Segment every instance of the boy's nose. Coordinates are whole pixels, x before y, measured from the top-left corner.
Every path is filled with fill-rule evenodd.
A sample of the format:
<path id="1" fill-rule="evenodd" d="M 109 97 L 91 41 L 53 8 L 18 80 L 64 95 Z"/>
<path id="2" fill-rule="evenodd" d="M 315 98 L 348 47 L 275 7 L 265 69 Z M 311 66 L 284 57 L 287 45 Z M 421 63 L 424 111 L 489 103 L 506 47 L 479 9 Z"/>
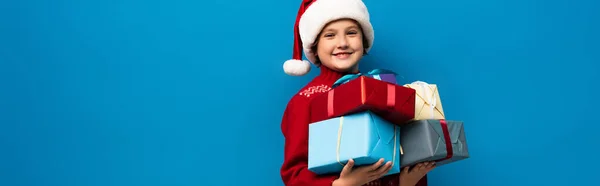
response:
<path id="1" fill-rule="evenodd" d="M 343 49 L 348 48 L 348 43 L 346 39 L 346 38 L 343 37 L 339 39 L 338 43 L 338 47 Z"/>

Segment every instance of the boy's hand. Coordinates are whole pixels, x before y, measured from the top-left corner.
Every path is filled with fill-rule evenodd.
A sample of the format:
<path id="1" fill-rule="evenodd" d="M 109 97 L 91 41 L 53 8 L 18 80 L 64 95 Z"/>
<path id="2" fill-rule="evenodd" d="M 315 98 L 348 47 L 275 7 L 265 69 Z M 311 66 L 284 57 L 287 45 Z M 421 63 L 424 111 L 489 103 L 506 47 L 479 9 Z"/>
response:
<path id="1" fill-rule="evenodd" d="M 379 161 L 372 165 L 359 167 L 354 169 L 354 162 L 351 158 L 348 162 L 344 167 L 338 179 L 334 181 L 333 186 L 360 186 L 382 177 L 391 169 L 391 162 L 386 162 L 388 163 L 383 164 L 384 161 L 382 157 Z"/>
<path id="2" fill-rule="evenodd" d="M 417 184 L 427 173 L 435 168 L 435 162 L 423 162 L 425 163 L 420 163 L 416 165 L 409 171 L 409 167 L 405 167 L 402 172 L 401 172 L 399 177 L 400 181 L 400 186 L 413 186 Z"/>

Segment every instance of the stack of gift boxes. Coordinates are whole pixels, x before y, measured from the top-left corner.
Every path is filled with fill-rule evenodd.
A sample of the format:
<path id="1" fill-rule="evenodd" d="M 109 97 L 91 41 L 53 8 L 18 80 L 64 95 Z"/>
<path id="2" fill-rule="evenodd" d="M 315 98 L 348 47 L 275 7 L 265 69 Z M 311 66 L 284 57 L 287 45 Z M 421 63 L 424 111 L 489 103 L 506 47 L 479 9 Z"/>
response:
<path id="1" fill-rule="evenodd" d="M 380 69 L 376 69 L 365 74 L 353 74 L 342 77 L 333 85 L 331 90 L 315 98 L 310 107 L 311 122 L 309 128 L 308 169 L 317 174 L 339 174 L 349 159 L 355 160 L 355 166 L 370 165 L 382 158 L 386 161 L 392 162 L 392 169 L 385 175 L 398 174 L 404 167 L 414 165 L 421 162 L 435 161 L 437 166 L 469 158 L 462 120 L 446 120 L 442 106 L 438 90 L 436 85 L 418 81 L 402 85 L 398 85 L 395 72 Z"/>

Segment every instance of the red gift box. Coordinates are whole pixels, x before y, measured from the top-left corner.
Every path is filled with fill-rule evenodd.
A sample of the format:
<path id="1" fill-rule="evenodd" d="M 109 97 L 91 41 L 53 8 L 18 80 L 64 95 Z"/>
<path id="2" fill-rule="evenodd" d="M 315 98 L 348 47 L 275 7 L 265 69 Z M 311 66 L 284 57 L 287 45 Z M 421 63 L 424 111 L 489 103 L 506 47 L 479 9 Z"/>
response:
<path id="1" fill-rule="evenodd" d="M 332 89 L 326 93 L 315 97 L 310 106 L 311 114 L 311 123 L 325 120 L 336 117 L 369 110 L 375 113 L 382 118 L 397 125 L 402 125 L 414 118 L 415 112 L 415 100 L 416 92 L 414 89 L 392 84 L 369 77 L 361 76 L 358 78 Z"/>

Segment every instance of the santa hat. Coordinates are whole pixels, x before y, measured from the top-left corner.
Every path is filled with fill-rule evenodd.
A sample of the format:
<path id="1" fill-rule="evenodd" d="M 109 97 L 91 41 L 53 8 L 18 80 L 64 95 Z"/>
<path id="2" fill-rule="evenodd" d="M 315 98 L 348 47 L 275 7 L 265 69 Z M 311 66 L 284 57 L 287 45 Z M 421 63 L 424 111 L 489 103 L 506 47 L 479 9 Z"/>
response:
<path id="1" fill-rule="evenodd" d="M 332 21 L 340 19 L 352 19 L 358 22 L 362 29 L 364 37 L 368 43 L 364 43 L 369 47 L 365 49 L 368 52 L 373 45 L 374 35 L 373 27 L 370 22 L 370 18 L 368 10 L 362 0 L 303 0 L 298 12 L 296 19 L 294 31 L 294 36 L 293 59 L 288 60 L 282 65 L 286 74 L 294 76 L 301 76 L 307 74 L 310 70 L 310 63 L 315 63 L 316 59 L 314 52 L 310 50 L 316 39 L 325 25 Z M 302 52 L 303 50 L 309 61 L 302 60 Z"/>

